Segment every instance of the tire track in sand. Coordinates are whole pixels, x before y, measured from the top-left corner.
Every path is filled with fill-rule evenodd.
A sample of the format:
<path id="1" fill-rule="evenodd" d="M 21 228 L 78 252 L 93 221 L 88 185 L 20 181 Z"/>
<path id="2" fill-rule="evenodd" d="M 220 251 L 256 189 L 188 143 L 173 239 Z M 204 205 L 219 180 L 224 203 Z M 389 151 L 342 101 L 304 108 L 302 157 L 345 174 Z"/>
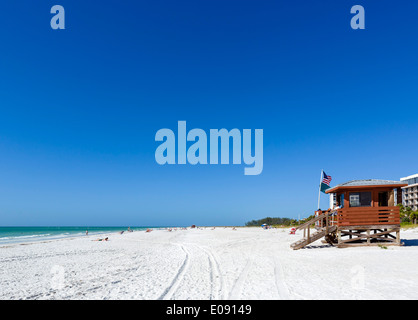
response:
<path id="1" fill-rule="evenodd" d="M 211 249 L 205 246 L 198 245 L 195 243 L 188 243 L 186 244 L 192 246 L 200 252 L 205 254 L 207 256 L 209 269 L 209 275 L 210 289 L 209 300 L 215 300 L 224 299 L 224 293 L 225 283 L 222 274 L 219 262 L 215 255 Z"/>
<path id="2" fill-rule="evenodd" d="M 171 283 L 160 296 L 157 300 L 167 300 L 171 299 L 173 295 L 176 291 L 187 270 L 189 266 L 189 252 L 184 246 L 180 245 L 181 249 L 185 252 L 186 256 L 182 264 L 178 270 L 177 273 L 173 279 Z"/>
<path id="3" fill-rule="evenodd" d="M 216 300 L 221 299 L 222 301 L 225 297 L 224 298 L 224 293 L 225 283 L 221 272 L 220 265 L 214 254 L 211 249 L 203 247 L 200 247 L 208 256 L 210 272 L 211 286 L 211 294 L 210 298 L 211 300 L 215 299 Z M 217 283 L 218 285 L 215 284 Z"/>
<path id="4" fill-rule="evenodd" d="M 274 255 L 273 261 L 274 259 L 274 268 L 275 282 L 277 290 L 279 297 L 279 299 L 285 300 L 289 300 L 290 298 L 290 293 L 288 288 L 284 280 L 284 275 L 283 268 L 278 257 Z"/>
<path id="5" fill-rule="evenodd" d="M 254 261 L 253 259 L 254 245 L 249 252 L 247 260 L 245 265 L 237 279 L 235 281 L 229 294 L 228 299 L 231 300 L 241 299 L 241 295 L 243 287 L 244 284 L 248 277 L 249 272 L 252 266 Z"/>

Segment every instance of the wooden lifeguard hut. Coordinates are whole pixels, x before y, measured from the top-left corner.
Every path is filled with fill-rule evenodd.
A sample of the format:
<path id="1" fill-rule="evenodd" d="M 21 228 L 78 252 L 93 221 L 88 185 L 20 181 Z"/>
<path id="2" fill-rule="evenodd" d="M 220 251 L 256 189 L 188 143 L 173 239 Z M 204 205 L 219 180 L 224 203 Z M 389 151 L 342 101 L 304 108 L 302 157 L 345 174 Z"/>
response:
<path id="1" fill-rule="evenodd" d="M 400 221 L 399 208 L 396 204 L 402 203 L 402 192 L 401 188 L 407 185 L 399 181 L 369 179 L 367 180 L 355 180 L 340 184 L 324 191 L 335 199 L 335 206 L 325 211 L 319 210 L 315 212 L 315 218 L 299 226 L 296 230 L 303 230 L 304 234 L 303 238 L 291 244 L 291 248 L 295 249 L 299 249 L 325 236 L 325 242 L 337 245 L 338 247 L 361 246 L 384 245 L 401 245 L 400 236 Z M 310 234 L 311 225 L 316 225 L 316 232 Z"/>

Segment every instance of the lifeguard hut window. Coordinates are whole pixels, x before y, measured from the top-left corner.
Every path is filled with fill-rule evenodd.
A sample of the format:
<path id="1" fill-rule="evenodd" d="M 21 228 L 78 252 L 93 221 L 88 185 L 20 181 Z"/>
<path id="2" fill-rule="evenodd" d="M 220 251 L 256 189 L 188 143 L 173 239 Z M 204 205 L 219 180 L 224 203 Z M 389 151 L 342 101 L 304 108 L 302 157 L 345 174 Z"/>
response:
<path id="1" fill-rule="evenodd" d="M 344 206 L 344 194 L 342 193 L 343 194 L 339 194 L 337 197 L 337 203 L 342 209 Z"/>
<path id="2" fill-rule="evenodd" d="M 349 195 L 349 199 L 350 207 L 371 207 L 371 205 L 372 197 L 371 192 L 356 192 L 354 193 L 350 193 Z"/>

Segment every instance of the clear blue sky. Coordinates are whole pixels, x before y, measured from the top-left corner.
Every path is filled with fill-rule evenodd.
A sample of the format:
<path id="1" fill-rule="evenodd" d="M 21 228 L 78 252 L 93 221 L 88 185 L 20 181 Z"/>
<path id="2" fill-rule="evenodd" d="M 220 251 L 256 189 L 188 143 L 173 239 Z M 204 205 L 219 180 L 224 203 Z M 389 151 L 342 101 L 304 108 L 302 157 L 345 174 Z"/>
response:
<path id="1" fill-rule="evenodd" d="M 353 179 L 378 178 L 395 180 L 417 172 L 418 92 L 418 4 L 413 1 L 300 1 L 195 1 L 18 1 L 1 1 L 0 11 L 0 225 L 204 225 L 241 225 L 250 220 L 266 217 L 307 217 L 316 209 L 318 185 L 321 169 L 333 177 L 332 185 Z M 264 129 L 264 170 L 260 176 L 244 176 L 244 165 L 159 166 L 155 161 L 155 133 L 162 128 L 176 129 L 178 120 L 185 120 L 189 129 Z M 364 5 L 366 13 L 366 30 L 350 29 L 350 8 L 357 4 Z M 57 3 L 65 7 L 66 30 L 52 30 L 50 8 Z M 323 195 L 321 207 L 327 207 L 328 196 Z"/>

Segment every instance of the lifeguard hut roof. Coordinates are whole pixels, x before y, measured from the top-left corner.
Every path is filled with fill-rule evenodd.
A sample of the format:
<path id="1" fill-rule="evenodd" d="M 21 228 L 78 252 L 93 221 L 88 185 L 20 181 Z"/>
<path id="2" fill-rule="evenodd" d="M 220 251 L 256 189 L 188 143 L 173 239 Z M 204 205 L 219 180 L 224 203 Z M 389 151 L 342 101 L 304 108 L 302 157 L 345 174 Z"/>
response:
<path id="1" fill-rule="evenodd" d="M 352 180 L 338 185 L 326 190 L 325 192 L 328 193 L 333 193 L 343 189 L 352 189 L 369 188 L 374 186 L 389 187 L 395 187 L 393 188 L 407 186 L 405 185 L 408 185 L 401 181 L 384 180 L 374 179 L 366 179 L 362 180 Z"/>

